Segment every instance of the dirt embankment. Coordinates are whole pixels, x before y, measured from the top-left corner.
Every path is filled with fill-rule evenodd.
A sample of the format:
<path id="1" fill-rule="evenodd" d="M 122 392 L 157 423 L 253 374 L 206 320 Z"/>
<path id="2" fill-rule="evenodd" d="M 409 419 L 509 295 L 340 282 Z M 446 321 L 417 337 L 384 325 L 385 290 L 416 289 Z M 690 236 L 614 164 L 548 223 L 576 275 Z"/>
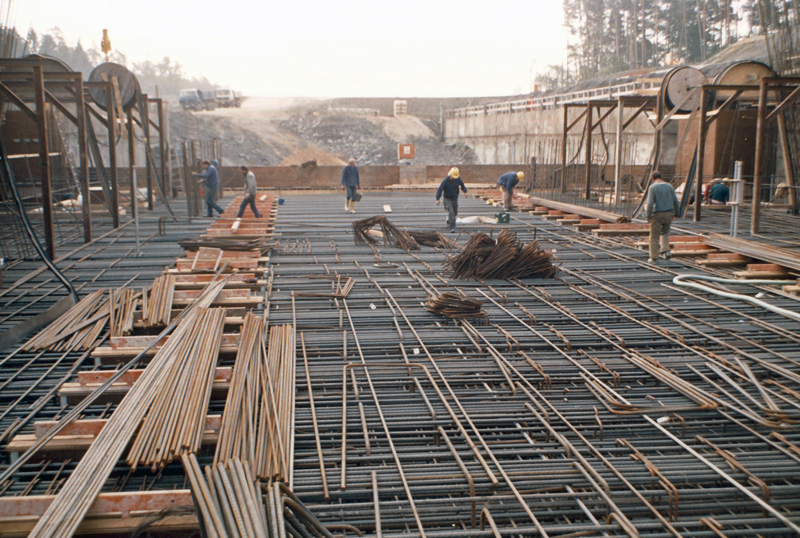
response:
<path id="1" fill-rule="evenodd" d="M 343 165 L 352 156 L 361 165 L 380 165 L 397 164 L 397 143 L 414 143 L 416 156 L 413 164 L 434 165 L 476 164 L 476 157 L 469 147 L 461 145 L 446 145 L 440 138 L 438 121 L 428 118 L 424 121 L 414 116 L 394 117 L 380 114 L 379 110 L 370 108 L 333 106 L 332 101 L 321 101 L 286 99 L 248 99 L 240 109 L 219 109 L 212 111 L 190 113 L 177 109 L 170 110 L 170 131 L 173 145 L 178 146 L 188 139 L 217 139 L 221 145 L 225 164 L 230 165 L 244 164 L 265 166 L 296 165 L 313 160 L 319 165 Z"/>

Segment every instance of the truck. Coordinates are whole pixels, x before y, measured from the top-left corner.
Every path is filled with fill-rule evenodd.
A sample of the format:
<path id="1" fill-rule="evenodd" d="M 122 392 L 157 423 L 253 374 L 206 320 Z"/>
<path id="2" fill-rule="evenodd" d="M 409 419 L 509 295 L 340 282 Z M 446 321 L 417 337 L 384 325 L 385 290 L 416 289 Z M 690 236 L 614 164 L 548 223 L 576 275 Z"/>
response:
<path id="1" fill-rule="evenodd" d="M 242 98 L 240 92 L 235 92 L 229 88 L 221 88 L 216 90 L 216 99 L 218 107 L 233 108 L 240 108 L 242 103 Z"/>
<path id="2" fill-rule="evenodd" d="M 179 98 L 179 105 L 185 110 L 214 110 L 217 106 L 216 91 L 206 91 L 195 89 L 185 89 L 180 91 Z"/>

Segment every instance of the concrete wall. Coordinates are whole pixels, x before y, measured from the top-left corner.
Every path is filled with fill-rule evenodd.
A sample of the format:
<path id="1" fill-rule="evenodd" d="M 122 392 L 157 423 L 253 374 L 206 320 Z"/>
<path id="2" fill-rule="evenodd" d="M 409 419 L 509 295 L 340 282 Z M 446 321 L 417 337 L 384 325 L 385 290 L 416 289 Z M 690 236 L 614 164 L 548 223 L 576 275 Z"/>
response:
<path id="1" fill-rule="evenodd" d="M 450 117 L 445 120 L 445 140 L 449 143 L 461 143 L 471 146 L 482 164 L 513 163 L 521 164 L 530 162 L 531 157 L 536 156 L 539 163 L 560 162 L 560 148 L 563 132 L 564 108 L 535 110 L 498 114 L 481 114 L 463 117 Z M 653 125 L 641 114 L 623 132 L 623 142 L 634 149 L 635 164 L 645 163 L 649 158 L 653 142 Z M 585 122 L 582 118 L 568 133 L 568 159 L 574 164 L 586 162 L 583 153 L 577 152 L 585 129 Z M 618 115 L 615 110 L 602 122 L 602 129 L 609 152 L 609 164 L 614 164 Z M 604 157 L 606 151 L 601 139 L 600 127 L 595 129 L 593 136 L 594 154 L 602 153 Z M 571 124 L 584 111 L 584 107 L 570 107 L 568 120 Z M 627 121 L 636 109 L 626 107 L 623 118 Z M 594 123 L 598 120 L 595 109 Z M 571 159 L 577 153 L 577 159 Z"/>

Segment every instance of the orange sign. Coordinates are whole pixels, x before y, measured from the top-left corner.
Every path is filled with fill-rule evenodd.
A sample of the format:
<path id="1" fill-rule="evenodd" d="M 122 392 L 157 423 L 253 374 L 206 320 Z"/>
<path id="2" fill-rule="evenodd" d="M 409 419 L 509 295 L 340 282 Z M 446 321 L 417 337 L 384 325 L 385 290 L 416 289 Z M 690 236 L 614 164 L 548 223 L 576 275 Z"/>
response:
<path id="1" fill-rule="evenodd" d="M 414 144 L 398 144 L 398 159 L 413 159 L 415 156 Z"/>

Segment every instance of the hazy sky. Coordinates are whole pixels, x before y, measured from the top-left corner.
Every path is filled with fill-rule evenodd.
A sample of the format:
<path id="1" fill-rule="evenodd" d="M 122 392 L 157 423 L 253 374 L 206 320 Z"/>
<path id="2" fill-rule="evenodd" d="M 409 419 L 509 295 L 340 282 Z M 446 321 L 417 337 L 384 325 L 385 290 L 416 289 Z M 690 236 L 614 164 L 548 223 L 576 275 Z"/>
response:
<path id="1" fill-rule="evenodd" d="M 544 71 L 549 64 L 563 64 L 567 35 L 563 25 L 562 1 L 554 0 L 497 0 L 486 2 L 447 0 L 315 0 L 251 1 L 229 0 L 16 0 L 12 4 L 17 31 L 24 35 L 31 26 L 39 35 L 59 26 L 67 42 L 73 46 L 79 39 L 85 48 L 98 47 L 104 27 L 108 29 L 113 48 L 125 54 L 129 62 L 160 61 L 166 56 L 182 65 L 187 77 L 204 76 L 214 83 L 229 86 L 253 96 L 401 96 L 405 97 L 509 95 L 531 91 L 535 72 Z"/>

